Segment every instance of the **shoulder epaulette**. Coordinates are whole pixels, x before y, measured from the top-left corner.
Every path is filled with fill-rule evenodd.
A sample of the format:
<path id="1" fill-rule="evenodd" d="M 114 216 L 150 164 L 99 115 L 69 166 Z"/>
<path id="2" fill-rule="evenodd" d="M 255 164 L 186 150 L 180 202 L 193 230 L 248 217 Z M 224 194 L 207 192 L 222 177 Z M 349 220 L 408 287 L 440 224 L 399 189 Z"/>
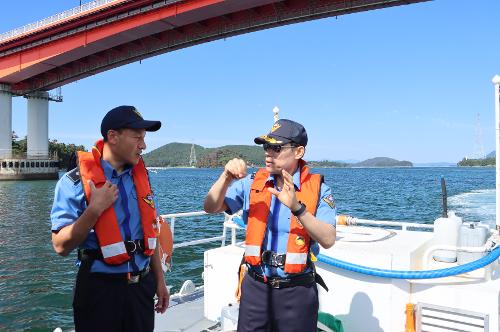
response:
<path id="1" fill-rule="evenodd" d="M 80 173 L 78 167 L 75 167 L 75 168 L 68 172 L 67 172 L 66 176 L 76 185 L 81 178 L 80 177 Z"/>

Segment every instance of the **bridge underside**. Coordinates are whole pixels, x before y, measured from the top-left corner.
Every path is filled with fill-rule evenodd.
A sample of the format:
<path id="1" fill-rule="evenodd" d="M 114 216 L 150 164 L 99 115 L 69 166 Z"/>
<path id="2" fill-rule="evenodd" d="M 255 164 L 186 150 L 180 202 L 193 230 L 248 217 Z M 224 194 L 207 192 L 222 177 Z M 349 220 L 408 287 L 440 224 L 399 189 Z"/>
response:
<path id="1" fill-rule="evenodd" d="M 176 10 L 172 12 L 172 6 L 160 6 L 129 18 L 118 18 L 116 22 L 101 27 L 74 33 L 73 35 L 53 38 L 49 45 L 43 44 L 16 52 L 14 48 L 9 52 L 0 50 L 0 57 L 13 57 L 10 69 L 0 68 L 0 82 L 10 85 L 13 93 L 21 95 L 38 90 L 49 90 L 116 67 L 164 53 L 223 38 L 294 23 L 382 8 L 426 1 L 422 0 L 301 0 L 274 1 L 270 0 L 250 1 L 246 0 L 218 1 L 206 0 L 204 6 L 180 13 Z M 17 64 L 15 59 L 21 59 L 21 52 L 36 53 L 37 57 L 32 63 L 26 62 Z M 45 47 L 48 52 L 45 56 L 41 55 L 39 47 Z M 114 33 L 105 34 L 106 27 L 114 29 Z M 93 36 L 99 28 L 102 37 Z M 153 17 L 164 17 L 157 20 Z M 65 50 L 64 45 L 71 49 Z"/>

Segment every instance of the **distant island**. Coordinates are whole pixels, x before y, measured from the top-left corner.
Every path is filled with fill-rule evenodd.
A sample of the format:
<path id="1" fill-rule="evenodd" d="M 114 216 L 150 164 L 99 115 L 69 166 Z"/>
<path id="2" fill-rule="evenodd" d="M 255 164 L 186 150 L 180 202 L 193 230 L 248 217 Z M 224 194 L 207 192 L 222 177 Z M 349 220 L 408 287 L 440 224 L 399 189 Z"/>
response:
<path id="1" fill-rule="evenodd" d="M 353 164 L 349 165 L 352 167 L 413 167 L 413 164 L 409 161 L 399 161 L 391 158 L 385 157 L 378 157 L 374 158 L 368 159 L 367 160 Z"/>
<path id="2" fill-rule="evenodd" d="M 230 145 L 214 148 L 208 148 L 198 145 L 194 145 L 194 149 L 196 154 L 196 164 L 192 166 L 203 168 L 211 168 L 222 167 L 230 160 L 234 158 L 240 158 L 246 161 L 250 166 L 259 167 L 263 166 L 264 154 L 261 146 L 237 145 Z M 192 144 L 174 142 L 162 146 L 150 152 L 143 155 L 144 160 L 146 164 L 151 167 L 190 167 L 189 163 Z M 413 167 L 412 163 L 408 161 L 399 161 L 391 158 L 383 157 L 378 157 L 355 163 L 349 163 L 337 161 L 330 161 L 326 160 L 320 161 L 307 161 L 311 167 Z"/>
<path id="3" fill-rule="evenodd" d="M 475 166 L 486 167 L 491 166 L 495 166 L 496 164 L 496 151 L 492 151 L 483 158 L 478 158 L 476 159 L 464 157 L 457 165 L 458 166 L 466 167 Z"/>

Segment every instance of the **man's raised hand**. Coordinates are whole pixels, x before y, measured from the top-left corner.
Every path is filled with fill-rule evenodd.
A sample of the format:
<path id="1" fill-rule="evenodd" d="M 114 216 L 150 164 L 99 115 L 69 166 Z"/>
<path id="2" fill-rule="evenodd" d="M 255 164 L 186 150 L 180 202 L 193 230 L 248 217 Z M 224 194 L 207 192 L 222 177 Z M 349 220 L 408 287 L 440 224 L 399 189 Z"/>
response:
<path id="1" fill-rule="evenodd" d="M 247 166 L 245 161 L 241 159 L 235 158 L 231 160 L 225 165 L 224 173 L 227 176 L 234 179 L 241 179 L 247 176 Z"/>

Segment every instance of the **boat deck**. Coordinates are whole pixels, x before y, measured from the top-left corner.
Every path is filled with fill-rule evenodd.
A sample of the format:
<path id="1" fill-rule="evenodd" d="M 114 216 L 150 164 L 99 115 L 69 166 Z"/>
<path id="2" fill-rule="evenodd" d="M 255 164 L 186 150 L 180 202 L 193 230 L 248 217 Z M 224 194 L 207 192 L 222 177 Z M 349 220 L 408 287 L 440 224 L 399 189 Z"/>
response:
<path id="1" fill-rule="evenodd" d="M 203 289 L 202 287 L 190 294 L 182 296 L 180 295 L 173 295 L 170 300 L 170 306 L 164 314 L 155 314 L 155 332 L 208 332 L 221 331 L 220 322 L 216 322 L 209 320 L 204 317 L 204 306 Z"/>

